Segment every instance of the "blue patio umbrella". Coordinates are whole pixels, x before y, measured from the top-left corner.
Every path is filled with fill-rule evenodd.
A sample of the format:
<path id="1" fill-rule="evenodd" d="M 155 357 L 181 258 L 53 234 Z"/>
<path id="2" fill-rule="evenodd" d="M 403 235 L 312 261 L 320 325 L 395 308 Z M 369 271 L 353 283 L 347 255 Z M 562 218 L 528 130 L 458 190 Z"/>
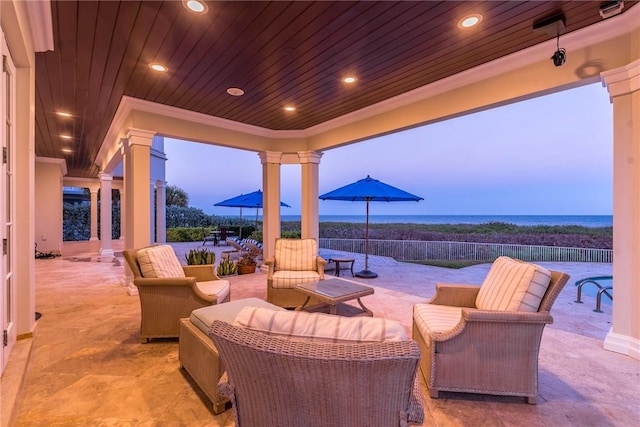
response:
<path id="1" fill-rule="evenodd" d="M 378 275 L 368 269 L 369 235 L 369 202 L 374 201 L 390 202 L 403 201 L 419 201 L 424 199 L 409 193 L 375 179 L 367 175 L 367 177 L 319 196 L 321 200 L 366 201 L 366 221 L 365 244 L 365 269 L 355 274 L 357 277 L 366 278 L 374 278 Z"/>
<path id="2" fill-rule="evenodd" d="M 242 235 L 242 208 L 256 208 L 256 230 L 258 225 L 258 209 L 263 208 L 263 193 L 260 189 L 251 193 L 240 195 L 215 204 L 213 206 L 236 207 L 240 207 L 240 238 Z M 285 203 L 280 202 L 280 206 L 291 207 Z"/>

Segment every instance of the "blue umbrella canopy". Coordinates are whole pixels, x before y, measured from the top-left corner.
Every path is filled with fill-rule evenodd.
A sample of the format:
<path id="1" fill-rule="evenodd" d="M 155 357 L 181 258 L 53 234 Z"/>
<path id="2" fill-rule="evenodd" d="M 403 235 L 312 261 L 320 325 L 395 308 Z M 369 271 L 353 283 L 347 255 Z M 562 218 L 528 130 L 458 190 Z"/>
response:
<path id="1" fill-rule="evenodd" d="M 355 274 L 357 277 L 368 278 L 374 278 L 378 275 L 368 269 L 369 235 L 369 202 L 374 201 L 390 202 L 401 201 L 418 201 L 423 200 L 423 198 L 412 194 L 367 176 L 367 177 L 319 196 L 320 199 L 325 200 L 358 201 L 366 201 L 366 220 L 365 243 L 365 269 Z"/>
<path id="2" fill-rule="evenodd" d="M 258 216 L 258 209 L 263 208 L 263 193 L 260 189 L 251 193 L 245 194 L 230 198 L 215 204 L 213 206 L 234 207 L 240 207 L 240 238 L 242 235 L 242 208 L 256 208 L 256 228 L 257 230 Z M 289 205 L 281 201 L 279 206 L 290 207 Z"/>
<path id="3" fill-rule="evenodd" d="M 412 194 L 367 176 L 366 178 L 360 180 L 319 196 L 320 199 L 325 200 L 362 201 L 381 201 L 385 202 L 400 201 L 418 201 L 423 200 L 423 198 Z"/>
<path id="4" fill-rule="evenodd" d="M 254 208 L 263 208 L 263 193 L 260 189 L 256 191 L 251 193 L 246 194 L 242 194 L 238 196 L 228 199 L 218 203 L 213 206 L 239 207 L 241 208 L 245 207 Z M 290 207 L 290 206 L 280 201 L 280 205 L 284 207 Z"/>

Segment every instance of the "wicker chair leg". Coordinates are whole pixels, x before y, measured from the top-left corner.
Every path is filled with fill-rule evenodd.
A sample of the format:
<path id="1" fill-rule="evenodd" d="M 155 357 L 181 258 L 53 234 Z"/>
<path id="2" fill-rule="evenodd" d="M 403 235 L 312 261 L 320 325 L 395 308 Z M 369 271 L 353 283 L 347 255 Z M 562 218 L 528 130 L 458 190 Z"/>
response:
<path id="1" fill-rule="evenodd" d="M 149 343 L 149 338 L 140 338 L 140 343 L 145 344 Z"/>
<path id="2" fill-rule="evenodd" d="M 526 396 L 526 400 L 528 404 L 535 405 L 537 404 L 537 396 Z"/>
<path id="3" fill-rule="evenodd" d="M 429 389 L 429 396 L 433 399 L 438 399 L 439 395 L 439 391 L 436 389 Z"/>

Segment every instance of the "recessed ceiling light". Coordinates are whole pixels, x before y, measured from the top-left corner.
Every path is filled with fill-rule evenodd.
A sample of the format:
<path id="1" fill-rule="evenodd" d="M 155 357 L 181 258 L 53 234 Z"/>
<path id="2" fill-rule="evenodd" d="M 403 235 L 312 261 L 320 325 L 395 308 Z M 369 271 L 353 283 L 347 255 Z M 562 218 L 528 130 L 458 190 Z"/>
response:
<path id="1" fill-rule="evenodd" d="M 164 72 L 168 71 L 168 68 L 165 66 L 161 64 L 157 63 L 152 63 L 148 65 L 152 70 L 160 72 Z"/>
<path id="2" fill-rule="evenodd" d="M 62 134 L 61 133 L 60 138 L 70 140 L 73 138 L 71 135 L 66 134 Z"/>
<path id="3" fill-rule="evenodd" d="M 474 26 L 480 23 L 483 19 L 482 15 L 478 14 L 474 14 L 463 17 L 458 23 L 458 27 L 461 28 L 469 28 Z"/>
<path id="4" fill-rule="evenodd" d="M 343 82 L 347 84 L 351 84 L 355 83 L 358 79 L 356 77 L 352 76 L 347 76 L 342 79 Z"/>
<path id="5" fill-rule="evenodd" d="M 288 112 L 292 112 L 296 111 L 296 107 L 295 106 L 287 105 L 289 106 L 284 106 L 283 109 Z"/>
<path id="6" fill-rule="evenodd" d="M 72 114 L 64 111 L 56 111 L 56 115 L 67 118 L 69 118 L 73 117 Z"/>
<path id="7" fill-rule="evenodd" d="M 238 88 L 232 87 L 227 89 L 227 93 L 230 95 L 235 96 L 239 96 L 237 97 L 244 95 L 245 92 L 242 89 Z"/>
<path id="8" fill-rule="evenodd" d="M 71 153 L 74 151 L 68 148 L 62 148 L 61 151 L 65 153 Z"/>
<path id="9" fill-rule="evenodd" d="M 183 0 L 182 2 L 184 7 L 185 7 L 189 10 L 195 13 L 203 13 L 207 12 L 208 8 L 205 2 L 204 1 L 194 0 Z"/>

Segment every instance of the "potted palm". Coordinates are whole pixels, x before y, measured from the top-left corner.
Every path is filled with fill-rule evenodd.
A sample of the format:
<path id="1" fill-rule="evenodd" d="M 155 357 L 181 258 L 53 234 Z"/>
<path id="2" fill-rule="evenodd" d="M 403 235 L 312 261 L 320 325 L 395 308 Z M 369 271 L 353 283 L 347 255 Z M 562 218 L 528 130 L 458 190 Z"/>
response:
<path id="1" fill-rule="evenodd" d="M 255 273 L 256 269 L 257 262 L 255 257 L 249 253 L 244 253 L 236 262 L 238 274 L 246 274 Z"/>

